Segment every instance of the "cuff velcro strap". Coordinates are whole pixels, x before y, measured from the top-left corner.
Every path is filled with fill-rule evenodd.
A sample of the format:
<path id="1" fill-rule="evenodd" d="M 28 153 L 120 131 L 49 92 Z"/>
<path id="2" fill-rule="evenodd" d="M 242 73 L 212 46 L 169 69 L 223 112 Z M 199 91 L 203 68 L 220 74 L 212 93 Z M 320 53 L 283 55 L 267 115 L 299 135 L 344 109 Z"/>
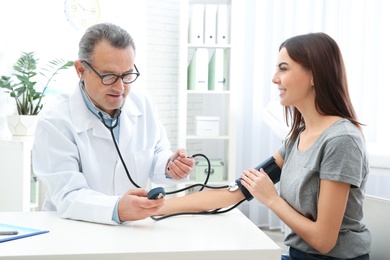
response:
<path id="1" fill-rule="evenodd" d="M 238 178 L 236 181 L 237 186 L 238 186 L 245 197 L 247 201 L 249 201 L 253 199 L 253 197 L 249 191 L 241 184 L 241 178 Z"/>

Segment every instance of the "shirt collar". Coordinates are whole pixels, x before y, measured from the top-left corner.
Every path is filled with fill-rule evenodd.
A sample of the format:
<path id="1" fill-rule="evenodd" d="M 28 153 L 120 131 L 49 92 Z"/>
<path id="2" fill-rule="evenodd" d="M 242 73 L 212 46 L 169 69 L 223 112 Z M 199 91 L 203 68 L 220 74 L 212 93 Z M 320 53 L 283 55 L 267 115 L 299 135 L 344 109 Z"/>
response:
<path id="1" fill-rule="evenodd" d="M 83 99 L 88 109 L 100 120 L 101 120 L 101 115 L 100 117 L 99 112 L 103 115 L 103 119 L 107 125 L 112 126 L 115 121 L 115 119 L 110 116 L 109 114 L 95 106 L 90 99 L 90 98 L 87 97 L 85 92 L 83 89 L 83 85 L 84 83 L 80 81 L 79 86 L 80 87 Z M 120 121 L 119 119 L 120 117 L 119 116 L 116 120 L 118 120 L 118 128 L 117 126 L 114 130 L 116 138 L 119 139 L 119 125 Z"/>
<path id="2" fill-rule="evenodd" d="M 87 107 L 96 117 L 100 119 L 101 118 L 99 114 L 97 113 L 101 112 L 105 121 L 112 122 L 114 119 L 107 113 L 94 105 L 90 99 L 90 98 L 87 97 L 85 92 L 83 89 L 83 84 L 81 81 L 79 85 L 81 89 L 82 96 Z"/>

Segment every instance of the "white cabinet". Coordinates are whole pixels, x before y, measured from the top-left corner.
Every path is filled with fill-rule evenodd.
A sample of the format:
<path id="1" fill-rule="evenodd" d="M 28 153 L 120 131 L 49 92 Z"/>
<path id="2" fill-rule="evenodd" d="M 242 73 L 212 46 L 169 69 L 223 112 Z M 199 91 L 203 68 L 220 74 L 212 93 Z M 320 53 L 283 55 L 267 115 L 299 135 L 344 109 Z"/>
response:
<path id="1" fill-rule="evenodd" d="M 181 2 L 181 25 L 179 59 L 179 65 L 180 71 L 179 75 L 178 142 L 179 147 L 185 147 L 190 155 L 200 153 L 206 155 L 211 161 L 213 174 L 223 175 L 211 178 L 224 183 L 233 181 L 236 177 L 236 145 L 235 94 L 238 88 L 232 69 L 234 48 L 230 41 L 234 35 L 231 29 L 231 15 L 237 0 L 202 1 L 190 0 Z M 200 182 L 203 170 L 196 169 L 190 177 L 194 181 Z M 196 157 L 198 167 L 204 167 L 205 160 L 201 157 Z M 213 35 L 214 39 L 210 38 L 207 34 Z"/>
<path id="2" fill-rule="evenodd" d="M 29 138 L 20 138 L 22 139 L 4 140 L 0 140 L 0 211 L 4 212 L 7 211 L 31 211 L 38 207 L 38 182 L 32 171 L 31 162 L 31 153 L 33 140 Z"/>

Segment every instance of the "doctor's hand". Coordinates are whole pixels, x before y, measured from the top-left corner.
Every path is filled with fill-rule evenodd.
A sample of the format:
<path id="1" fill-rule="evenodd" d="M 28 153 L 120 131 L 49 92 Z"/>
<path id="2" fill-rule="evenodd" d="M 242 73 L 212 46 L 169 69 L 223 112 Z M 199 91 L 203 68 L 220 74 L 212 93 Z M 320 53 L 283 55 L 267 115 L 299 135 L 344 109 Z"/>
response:
<path id="1" fill-rule="evenodd" d="M 132 221 L 144 219 L 151 216 L 156 214 L 158 210 L 162 207 L 165 201 L 164 198 L 160 199 L 152 200 L 148 199 L 147 195 L 148 191 L 145 189 L 139 188 L 131 189 L 124 194 L 120 200 L 118 206 L 118 212 L 119 218 L 122 222 L 125 221 Z"/>
<path id="2" fill-rule="evenodd" d="M 186 153 L 185 149 L 178 149 L 171 157 L 167 164 L 166 169 L 166 173 L 171 177 L 176 180 L 180 179 L 185 178 L 191 173 L 192 169 L 195 165 L 195 161 L 192 157 L 188 158 L 188 156 Z"/>
<path id="3" fill-rule="evenodd" d="M 249 169 L 248 171 L 244 171 L 241 176 L 242 180 L 241 179 L 241 184 L 250 192 L 252 196 L 266 206 L 269 207 L 273 200 L 279 198 L 279 196 L 273 182 L 264 170 L 260 168 L 260 172 L 255 169 Z"/>

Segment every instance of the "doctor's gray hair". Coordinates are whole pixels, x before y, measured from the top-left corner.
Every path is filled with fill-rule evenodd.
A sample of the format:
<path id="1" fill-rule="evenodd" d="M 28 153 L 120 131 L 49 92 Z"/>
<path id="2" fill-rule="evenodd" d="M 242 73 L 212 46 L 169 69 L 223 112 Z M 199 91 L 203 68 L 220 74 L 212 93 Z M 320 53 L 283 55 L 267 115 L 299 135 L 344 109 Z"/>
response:
<path id="1" fill-rule="evenodd" d="M 110 45 L 116 48 L 124 49 L 130 46 L 135 50 L 135 45 L 133 39 L 127 31 L 120 27 L 116 25 L 109 23 L 101 23 L 92 26 L 88 28 L 79 43 L 79 50 L 78 55 L 80 60 L 84 60 L 88 62 L 91 62 L 93 58 L 93 52 L 96 44 L 104 40 L 109 41 Z"/>

